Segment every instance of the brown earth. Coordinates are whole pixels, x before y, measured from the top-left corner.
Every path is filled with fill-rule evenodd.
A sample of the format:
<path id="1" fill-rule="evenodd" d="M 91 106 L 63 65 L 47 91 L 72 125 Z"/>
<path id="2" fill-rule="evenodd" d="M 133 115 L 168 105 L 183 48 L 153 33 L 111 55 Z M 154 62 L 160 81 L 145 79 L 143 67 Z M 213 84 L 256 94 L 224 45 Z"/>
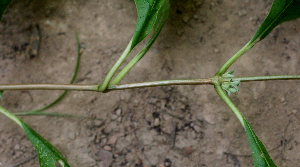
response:
<path id="1" fill-rule="evenodd" d="M 179 167 L 202 166 L 244 167 L 253 166 L 250 149 L 243 128 L 235 117 L 214 91 L 213 86 L 171 86 L 118 91 L 113 91 L 105 94 L 94 92 L 69 92 L 63 100 L 45 112 L 65 113 L 102 119 L 98 120 L 44 116 L 26 116 L 20 117 L 46 139 L 59 149 L 72 167 L 93 166 L 165 166 Z M 27 83 L 68 83 L 72 76 L 76 62 L 76 40 L 74 30 L 78 32 L 83 51 L 80 69 L 76 84 L 100 84 L 108 71 L 125 48 L 134 31 L 136 19 L 136 10 L 133 0 L 13 0 L 3 17 L 0 27 L 0 84 Z M 127 83 L 173 79 L 204 78 L 213 76 L 225 61 L 247 43 L 267 14 L 272 2 L 271 0 L 207 0 L 202 4 L 202 0 L 172 0 L 171 13 L 159 37 L 147 54 L 129 73 L 121 83 Z M 230 97 L 252 126 L 257 135 L 265 145 L 275 163 L 279 166 L 299 166 L 300 162 L 300 104 L 300 92 L 299 81 L 242 82 L 239 93 Z M 300 74 L 299 60 L 300 32 L 300 19 L 279 25 L 268 37 L 258 44 L 232 66 L 236 76 L 246 76 Z M 22 130 L 10 120 L 2 115 L 0 119 L 0 166 L 7 167 L 29 160 L 18 166 L 29 167 L 38 167 L 38 161 L 35 151 Z M 47 105 L 59 96 L 62 91 L 5 91 L 0 105 L 12 112 L 31 110 Z M 27 56 L 34 25 L 39 25 L 41 36 L 39 56 L 31 58 Z M 177 123 L 175 146 L 171 147 L 171 133 L 174 122 Z M 133 52 L 130 58 L 144 45 L 140 44 Z"/>

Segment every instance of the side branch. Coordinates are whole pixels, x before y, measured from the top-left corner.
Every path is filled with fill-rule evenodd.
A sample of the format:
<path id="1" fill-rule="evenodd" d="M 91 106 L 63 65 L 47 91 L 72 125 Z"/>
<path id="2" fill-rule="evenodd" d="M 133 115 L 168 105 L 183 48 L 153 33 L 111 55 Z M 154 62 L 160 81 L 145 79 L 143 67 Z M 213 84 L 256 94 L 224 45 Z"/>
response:
<path id="1" fill-rule="evenodd" d="M 259 76 L 247 77 L 243 77 L 227 78 L 219 78 L 219 82 L 227 82 L 231 80 L 235 81 L 239 80 L 241 82 L 259 81 L 276 80 L 298 80 L 300 79 L 300 75 L 278 75 L 276 76 Z"/>

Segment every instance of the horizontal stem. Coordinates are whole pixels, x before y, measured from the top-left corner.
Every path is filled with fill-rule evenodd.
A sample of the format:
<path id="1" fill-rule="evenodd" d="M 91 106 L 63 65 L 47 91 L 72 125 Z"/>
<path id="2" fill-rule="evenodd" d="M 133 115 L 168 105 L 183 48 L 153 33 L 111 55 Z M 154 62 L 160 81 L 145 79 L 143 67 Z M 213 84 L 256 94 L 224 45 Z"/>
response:
<path id="1" fill-rule="evenodd" d="M 196 79 L 178 80 L 171 80 L 157 81 L 138 83 L 127 84 L 117 85 L 110 85 L 108 88 L 108 90 L 115 90 L 130 89 L 139 88 L 150 87 L 161 86 L 178 85 L 196 85 L 213 84 L 211 78 L 206 78 L 208 79 Z M 1 90 L 1 86 L 0 88 Z"/>
<path id="2" fill-rule="evenodd" d="M 298 80 L 300 79 L 300 75 L 279 75 L 275 76 L 259 76 L 247 77 L 243 77 L 227 78 L 219 78 L 219 82 L 227 82 L 231 80 L 232 79 L 234 81 L 239 80 L 241 82 L 258 81 L 276 80 Z"/>
<path id="3" fill-rule="evenodd" d="M 98 85 L 89 85 L 67 84 L 4 84 L 0 85 L 0 90 L 65 90 L 88 91 L 98 91 Z M 175 80 L 169 80 L 157 81 L 137 83 L 126 84 L 116 85 L 111 85 L 106 89 L 109 91 L 115 90 L 132 89 L 137 88 L 154 87 L 159 86 L 182 85 L 201 85 L 208 84 L 213 85 L 212 80 L 212 78 L 208 78 L 204 79 L 197 79 Z M 280 75 L 276 76 L 262 76 L 246 77 L 226 78 L 220 77 L 219 80 L 220 83 L 227 82 L 231 80 L 236 81 L 236 80 L 240 80 L 242 82 L 256 81 L 277 80 L 295 80 L 300 79 L 300 75 Z"/>
<path id="4" fill-rule="evenodd" d="M 86 85 L 66 84 L 5 84 L 1 85 L 0 83 L 0 90 L 67 90 L 88 91 L 98 91 L 98 85 Z M 117 85 L 111 85 L 106 89 L 109 90 L 116 90 L 129 89 L 137 88 L 152 87 L 159 86 L 180 85 L 195 85 L 208 84 L 212 84 L 212 82 L 210 78 L 206 79 L 197 79 L 177 80 L 153 81 L 151 82 L 136 83 Z"/>
<path id="5" fill-rule="evenodd" d="M 0 85 L 0 90 L 70 90 L 87 91 L 97 91 L 97 86 L 99 85 L 85 85 L 67 84 L 2 84 L 4 85 Z"/>

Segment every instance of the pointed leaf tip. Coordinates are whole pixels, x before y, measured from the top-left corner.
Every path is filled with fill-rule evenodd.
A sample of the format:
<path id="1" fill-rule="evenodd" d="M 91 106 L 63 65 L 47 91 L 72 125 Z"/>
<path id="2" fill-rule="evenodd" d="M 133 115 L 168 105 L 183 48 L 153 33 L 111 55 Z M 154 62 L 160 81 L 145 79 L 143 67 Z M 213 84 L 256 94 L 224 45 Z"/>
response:
<path id="1" fill-rule="evenodd" d="M 259 41 L 263 39 L 278 25 L 286 21 L 288 21 L 296 19 L 300 17 L 300 0 L 273 0 L 273 1 L 269 14 L 260 26 L 250 42 L 252 44 L 254 44 Z"/>
<path id="2" fill-rule="evenodd" d="M 131 50 L 148 35 L 151 31 L 156 23 L 159 16 L 158 17 L 159 12 L 161 15 L 161 8 L 166 5 L 164 4 L 169 2 L 169 0 L 134 0 L 136 5 L 138 17 L 136 26 L 134 34 L 132 38 L 132 43 Z M 163 24 L 160 25 L 163 26 Z"/>
<path id="3" fill-rule="evenodd" d="M 255 134 L 251 127 L 249 123 L 244 119 L 245 128 L 247 137 L 251 150 L 252 155 L 254 162 L 254 166 L 257 167 L 276 167 L 275 163 L 273 162 L 268 153 L 262 142 L 261 142 Z"/>

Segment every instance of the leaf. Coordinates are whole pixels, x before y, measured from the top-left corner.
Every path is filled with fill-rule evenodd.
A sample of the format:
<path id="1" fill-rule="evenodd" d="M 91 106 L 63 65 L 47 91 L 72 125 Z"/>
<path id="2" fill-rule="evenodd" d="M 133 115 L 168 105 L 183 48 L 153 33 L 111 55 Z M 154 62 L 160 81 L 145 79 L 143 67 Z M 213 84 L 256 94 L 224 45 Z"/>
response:
<path id="1" fill-rule="evenodd" d="M 276 166 L 270 157 L 267 151 L 262 143 L 255 134 L 248 122 L 244 119 L 244 123 L 247 136 L 249 144 L 250 144 L 251 151 L 254 162 L 254 166 L 257 167 L 276 167 Z"/>
<path id="2" fill-rule="evenodd" d="M 131 40 L 126 48 L 123 53 L 118 60 L 110 70 L 103 81 L 98 87 L 98 91 L 103 92 L 107 92 L 105 91 L 109 84 L 116 83 L 118 83 L 135 64 L 144 56 L 151 46 L 155 40 L 164 24 L 168 16 L 169 12 L 170 4 L 170 0 L 135 0 L 138 16 L 137 22 L 134 34 Z M 133 48 L 140 42 L 150 33 L 153 28 L 154 30 L 152 36 L 149 40 L 146 45 L 131 61 L 118 75 L 114 80 L 110 83 L 112 78 L 121 65 L 127 57 Z"/>
<path id="3" fill-rule="evenodd" d="M 56 161 L 60 161 L 60 163 L 63 162 L 63 167 L 69 167 L 66 160 L 63 156 L 59 151 L 58 149 L 57 149 L 51 144 L 36 132 L 26 124 L 22 121 L 21 120 L 22 126 L 26 134 L 30 141 L 36 149 L 38 156 L 40 167 L 55 167 L 55 165 Z"/>
<path id="4" fill-rule="evenodd" d="M 3 96 L 2 93 L 3 95 L 3 90 L 0 90 L 0 99 L 3 100 Z"/>
<path id="5" fill-rule="evenodd" d="M 0 106 L 0 112 L 12 120 L 20 126 L 25 132 L 30 141 L 33 145 L 37 151 L 40 167 L 55 167 L 56 161 L 64 167 L 69 167 L 66 160 L 59 151 L 58 149 L 57 149 L 41 136 L 26 124 L 19 118 L 14 115 L 7 110 Z"/>
<path id="6" fill-rule="evenodd" d="M 270 11 L 268 15 L 259 28 L 251 40 L 250 43 L 254 43 L 259 41 L 263 39 L 278 25 L 286 21 L 288 21 L 296 19 L 300 17 L 300 0 L 274 0 L 271 7 Z"/>
<path id="7" fill-rule="evenodd" d="M 232 111 L 236 116 L 239 120 L 242 125 L 245 129 L 248 141 L 251 149 L 252 155 L 254 162 L 254 166 L 257 167 L 276 167 L 276 166 L 270 157 L 267 151 L 262 143 L 255 134 L 249 124 L 240 112 L 232 102 L 226 95 L 223 91 L 220 85 L 221 84 L 215 84 L 215 89 L 218 94 L 220 97 Z"/>
<path id="8" fill-rule="evenodd" d="M 163 4 L 159 10 L 158 11 L 157 18 L 154 25 L 152 34 L 150 38 L 147 42 L 145 46 L 122 70 L 110 84 L 118 84 L 121 80 L 130 70 L 147 52 L 150 48 L 156 39 L 160 32 L 169 15 L 170 7 L 170 0 L 165 0 Z"/>
<path id="9" fill-rule="evenodd" d="M 12 0 L 0 0 L 0 19 L 1 21 L 2 16 L 4 12 L 4 11 L 7 7 L 11 1 Z"/>
<path id="10" fill-rule="evenodd" d="M 132 42 L 131 49 L 132 49 L 148 35 L 151 31 L 156 22 L 158 15 L 159 12 L 161 8 L 168 0 L 135 0 L 135 4 L 136 4 L 138 19 L 137 17 L 137 22 L 134 34 L 132 38 Z M 164 25 L 159 24 L 157 24 L 162 26 Z"/>

